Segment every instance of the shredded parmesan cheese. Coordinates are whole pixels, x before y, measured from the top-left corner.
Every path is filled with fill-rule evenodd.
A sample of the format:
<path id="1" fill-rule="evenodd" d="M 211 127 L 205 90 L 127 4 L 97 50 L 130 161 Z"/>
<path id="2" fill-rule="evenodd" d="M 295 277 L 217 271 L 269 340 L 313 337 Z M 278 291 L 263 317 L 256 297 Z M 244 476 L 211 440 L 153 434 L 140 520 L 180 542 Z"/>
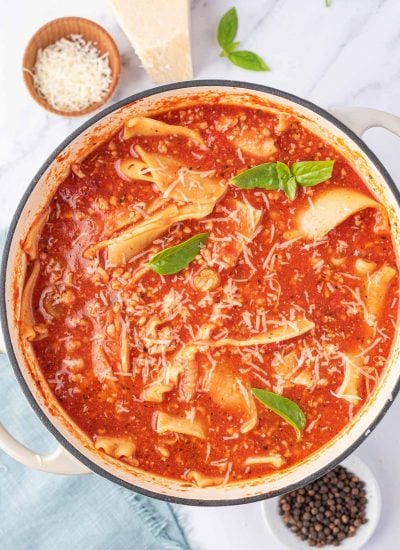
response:
<path id="1" fill-rule="evenodd" d="M 86 42 L 81 35 L 71 35 L 66 38 L 62 38 L 43 49 L 39 49 L 36 61 L 32 71 L 32 75 L 35 87 L 39 93 L 47 102 L 54 109 L 70 112 L 80 111 L 101 100 L 110 88 L 112 74 L 108 58 L 108 52 L 102 55 L 92 42 Z"/>

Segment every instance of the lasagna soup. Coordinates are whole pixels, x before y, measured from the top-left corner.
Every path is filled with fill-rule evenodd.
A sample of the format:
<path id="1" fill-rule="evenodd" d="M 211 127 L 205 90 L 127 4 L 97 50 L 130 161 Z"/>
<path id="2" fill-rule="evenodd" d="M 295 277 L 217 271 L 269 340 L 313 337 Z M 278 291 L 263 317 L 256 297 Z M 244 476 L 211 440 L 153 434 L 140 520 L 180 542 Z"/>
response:
<path id="1" fill-rule="evenodd" d="M 70 174 L 59 186 L 48 206 L 36 220 L 22 246 L 29 262 L 21 304 L 20 334 L 33 349 L 44 378 L 58 402 L 103 457 L 168 478 L 175 478 L 200 487 L 238 482 L 288 469 L 325 445 L 350 423 L 374 392 L 390 354 L 397 321 L 398 301 L 398 267 L 387 214 L 355 169 L 333 146 L 308 130 L 294 114 L 212 103 L 165 111 L 153 118 L 139 116 L 127 119 L 119 131 L 80 162 L 72 165 Z"/>

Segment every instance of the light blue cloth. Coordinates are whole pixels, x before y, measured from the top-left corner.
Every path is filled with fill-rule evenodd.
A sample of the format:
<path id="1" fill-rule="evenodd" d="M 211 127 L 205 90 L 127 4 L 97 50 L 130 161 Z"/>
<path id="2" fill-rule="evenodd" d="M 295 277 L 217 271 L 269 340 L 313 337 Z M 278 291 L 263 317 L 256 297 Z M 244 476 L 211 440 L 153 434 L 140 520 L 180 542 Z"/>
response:
<path id="1" fill-rule="evenodd" d="M 136 494 L 94 474 L 79 476 L 59 476 L 30 470 L 16 462 L 0 451 L 0 550 L 188 550 L 189 546 L 177 519 L 176 510 L 171 505 Z M 0 357 L 0 420 L 13 435 L 31 448 L 39 452 L 47 452 L 55 449 L 55 440 L 42 424 L 28 403 L 14 376 L 11 366 L 4 355 Z M 0 253 L 2 243 L 0 234 Z"/>

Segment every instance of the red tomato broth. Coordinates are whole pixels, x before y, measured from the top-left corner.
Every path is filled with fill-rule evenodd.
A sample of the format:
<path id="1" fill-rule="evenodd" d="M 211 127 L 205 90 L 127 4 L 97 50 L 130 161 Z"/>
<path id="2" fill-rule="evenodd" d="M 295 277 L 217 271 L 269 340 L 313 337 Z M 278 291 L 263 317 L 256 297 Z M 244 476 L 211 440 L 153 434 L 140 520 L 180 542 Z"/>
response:
<path id="1" fill-rule="evenodd" d="M 209 476 L 221 476 L 232 482 L 274 472 L 277 468 L 271 464 L 243 465 L 246 457 L 268 454 L 283 456 L 282 470 L 302 460 L 334 438 L 366 402 L 376 386 L 389 355 L 397 321 L 398 274 L 389 288 L 378 327 L 382 338 L 368 353 L 368 377 L 361 382 L 359 403 L 352 404 L 334 395 L 343 380 L 343 363 L 336 353 L 357 345 L 366 349 L 374 340 L 363 335 L 363 314 L 343 302 L 352 302 L 349 290 L 360 286 L 354 275 L 354 262 L 357 257 L 398 267 L 391 236 L 374 234 L 375 212 L 369 208 L 341 223 L 314 247 L 302 239 L 272 253 L 273 270 L 262 267 L 274 244 L 285 242 L 284 233 L 291 229 L 295 213 L 322 189 L 337 187 L 356 189 L 371 197 L 370 191 L 349 163 L 334 148 L 307 130 L 293 117 L 285 131 L 277 132 L 277 116 L 266 112 L 231 106 L 202 105 L 168 112 L 157 118 L 172 124 L 181 124 L 199 130 L 209 148 L 203 149 L 181 137 L 135 137 L 123 142 L 121 131 L 81 162 L 81 175 L 73 172 L 59 187 L 50 203 L 51 214 L 39 240 L 41 271 L 32 297 L 36 323 L 45 324 L 49 336 L 32 343 L 41 369 L 60 404 L 80 428 L 92 439 L 99 435 L 132 437 L 136 442 L 136 459 L 139 467 L 166 477 L 185 479 L 188 471 L 195 470 Z M 217 221 L 226 215 L 224 205 L 234 197 L 263 210 L 262 229 L 248 245 L 255 274 L 241 255 L 234 269 L 220 271 L 220 289 L 231 280 L 241 305 L 229 308 L 215 331 L 215 337 L 248 338 L 262 329 L 263 319 L 289 319 L 301 312 L 316 324 L 313 332 L 283 342 L 242 349 L 227 347 L 202 350 L 196 355 L 200 374 L 194 399 L 189 403 L 180 401 L 178 387 L 164 394 L 163 403 L 141 401 L 141 390 L 157 377 L 161 364 L 149 365 L 149 354 L 135 331 L 140 329 L 140 317 L 163 317 L 162 304 L 173 290 L 181 296 L 176 305 L 178 312 L 172 323 L 176 345 L 170 353 L 193 339 L 193 333 L 209 319 L 212 306 L 188 281 L 208 262 L 198 256 L 183 272 L 163 277 L 150 271 L 136 284 L 130 285 L 129 279 L 146 254 L 118 268 L 108 266 L 105 250 L 99 253 L 99 266 L 104 271 L 94 278 L 97 265 L 83 257 L 86 247 L 121 231 L 125 226 L 141 220 L 141 212 L 161 194 L 151 182 L 127 181 L 118 172 L 115 161 L 130 157 L 138 144 L 151 153 L 157 151 L 161 142 L 163 154 L 172 155 L 194 171 L 216 170 L 217 176 L 227 179 L 260 162 L 280 160 L 290 165 L 295 161 L 335 159 L 332 179 L 314 188 L 299 188 L 295 201 L 289 201 L 282 192 L 259 189 L 244 190 L 230 186 L 209 217 L 177 223 L 155 242 L 157 250 L 176 244 L 200 232 L 211 231 L 216 238 L 229 234 L 230 222 Z M 249 382 L 251 386 L 280 392 L 297 403 L 306 414 L 307 424 L 300 440 L 291 426 L 257 402 L 258 423 L 249 433 L 240 433 L 243 416 L 215 405 L 207 391 L 201 391 L 201 381 L 211 367 L 209 353 L 217 364 L 226 364 L 241 379 Z M 238 153 L 225 132 L 215 130 L 214 121 L 220 116 L 239 118 L 273 138 L 277 151 L 265 160 Z M 311 388 L 279 382 L 276 376 L 276 359 L 304 345 L 314 354 L 313 369 L 324 382 Z M 207 441 L 184 435 L 158 434 L 154 431 L 154 416 L 157 411 L 191 414 L 194 407 L 209 425 Z M 105 332 L 108 311 L 117 303 L 130 323 L 130 360 L 132 372 L 120 374 L 119 342 Z M 103 346 L 115 373 L 115 380 L 98 381 L 93 370 L 91 347 L 96 330 L 106 334 Z M 63 280 L 62 291 L 53 301 L 53 318 L 43 315 L 45 289 Z M 334 255 L 346 258 L 339 268 L 330 263 Z M 160 444 L 171 450 L 166 458 L 155 447 Z M 330 345 L 335 351 L 315 361 Z M 310 264 L 313 254 L 321 269 Z M 210 239 L 202 252 L 213 248 Z"/>

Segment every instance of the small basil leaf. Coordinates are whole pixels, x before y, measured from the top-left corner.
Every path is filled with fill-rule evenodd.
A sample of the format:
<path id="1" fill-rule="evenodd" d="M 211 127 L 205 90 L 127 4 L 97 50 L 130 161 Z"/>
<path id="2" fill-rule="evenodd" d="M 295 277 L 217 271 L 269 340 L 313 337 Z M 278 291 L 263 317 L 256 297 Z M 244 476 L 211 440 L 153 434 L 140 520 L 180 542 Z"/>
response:
<path id="1" fill-rule="evenodd" d="M 278 394 L 264 390 L 255 388 L 252 388 L 253 395 L 265 406 L 278 415 L 294 428 L 299 439 L 306 424 L 306 419 L 304 414 L 300 407 L 293 401 Z"/>
<path id="2" fill-rule="evenodd" d="M 332 175 L 334 161 L 328 160 L 330 161 L 306 161 L 294 163 L 291 167 L 292 172 L 295 177 L 298 184 L 302 186 L 313 186 L 328 180 Z"/>
<path id="3" fill-rule="evenodd" d="M 282 187 L 282 189 L 287 197 L 291 200 L 294 200 L 296 193 L 297 185 L 296 180 L 294 176 L 292 176 L 287 180 L 286 180 Z"/>
<path id="4" fill-rule="evenodd" d="M 270 69 L 263 60 L 260 56 L 253 52 L 244 50 L 234 51 L 228 54 L 228 58 L 231 62 L 237 66 L 247 70 L 258 71 L 269 71 Z"/>
<path id="5" fill-rule="evenodd" d="M 217 34 L 217 39 L 219 44 L 222 49 L 224 49 L 233 42 L 236 36 L 238 28 L 238 17 L 237 13 L 236 8 L 233 7 L 226 12 L 222 17 L 219 23 Z"/>
<path id="6" fill-rule="evenodd" d="M 200 233 L 177 245 L 165 249 L 154 256 L 150 261 L 148 265 L 153 271 L 161 275 L 168 275 L 176 273 L 182 270 L 192 262 L 200 250 L 202 245 L 209 236 L 209 233 Z"/>
<path id="7" fill-rule="evenodd" d="M 279 188 L 279 177 L 277 171 L 277 165 L 273 162 L 262 164 L 240 173 L 230 180 L 236 186 L 242 188 L 254 188 L 277 189 Z"/>

